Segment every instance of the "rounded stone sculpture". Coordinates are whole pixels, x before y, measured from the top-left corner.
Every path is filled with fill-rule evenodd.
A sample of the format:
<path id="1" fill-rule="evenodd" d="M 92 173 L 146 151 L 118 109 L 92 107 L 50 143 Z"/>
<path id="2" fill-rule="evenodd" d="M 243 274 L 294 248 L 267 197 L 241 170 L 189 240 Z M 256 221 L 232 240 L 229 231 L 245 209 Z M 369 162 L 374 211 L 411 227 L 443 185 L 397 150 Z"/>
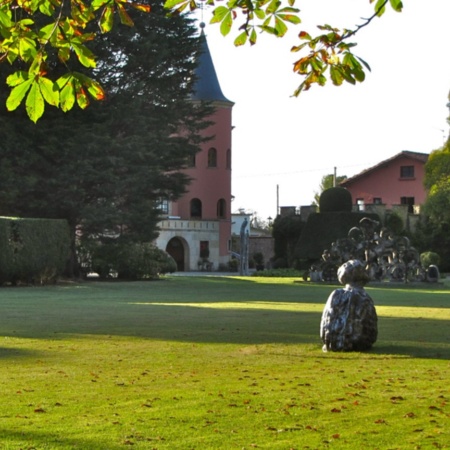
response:
<path id="1" fill-rule="evenodd" d="M 358 260 L 349 260 L 338 268 L 338 280 L 346 286 L 331 292 L 323 311 L 320 328 L 320 336 L 324 344 L 322 348 L 324 352 L 331 351 L 360 351 L 369 350 L 377 339 L 377 315 L 373 301 L 364 288 L 369 278 L 363 263 Z"/>

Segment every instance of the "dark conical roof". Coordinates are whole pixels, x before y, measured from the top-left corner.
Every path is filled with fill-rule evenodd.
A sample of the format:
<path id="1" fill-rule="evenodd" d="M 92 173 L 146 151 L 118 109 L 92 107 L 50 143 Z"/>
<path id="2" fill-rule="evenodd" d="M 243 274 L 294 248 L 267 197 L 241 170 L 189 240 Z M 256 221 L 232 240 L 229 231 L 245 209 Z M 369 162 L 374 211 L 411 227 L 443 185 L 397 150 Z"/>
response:
<path id="1" fill-rule="evenodd" d="M 203 28 L 201 29 L 200 42 L 201 49 L 197 68 L 195 72 L 196 80 L 193 90 L 192 99 L 200 101 L 223 102 L 232 105 L 233 103 L 225 97 L 221 89 L 209 49 Z"/>

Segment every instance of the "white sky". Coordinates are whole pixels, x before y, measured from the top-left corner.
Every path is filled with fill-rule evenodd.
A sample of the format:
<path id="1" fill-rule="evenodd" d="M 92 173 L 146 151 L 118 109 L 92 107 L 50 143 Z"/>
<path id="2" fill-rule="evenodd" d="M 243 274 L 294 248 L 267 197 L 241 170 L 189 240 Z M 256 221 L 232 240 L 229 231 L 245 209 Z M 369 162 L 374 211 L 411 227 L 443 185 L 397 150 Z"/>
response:
<path id="1" fill-rule="evenodd" d="M 291 95 L 303 79 L 292 72 L 292 63 L 299 57 L 289 49 L 299 42 L 297 35 L 302 29 L 316 35 L 316 25 L 327 23 L 339 27 L 352 27 L 363 22 L 360 18 L 372 15 L 373 7 L 368 0 L 297 0 L 296 6 L 301 9 L 302 23 L 282 39 L 260 34 L 257 45 L 236 48 L 233 44 L 236 31 L 224 39 L 217 25 L 209 25 L 208 12 L 204 12 L 208 43 L 223 92 L 227 98 L 235 102 L 233 110 L 233 196 L 232 213 L 242 208 L 256 212 L 262 219 L 276 216 L 277 189 L 279 185 L 279 206 L 297 206 L 311 204 L 323 176 L 330 173 L 337 167 L 337 174 L 351 176 L 403 150 L 408 150 L 428 153 L 442 145 L 449 132 L 447 98 L 450 88 L 450 0 L 405 0 L 403 13 L 396 13 L 389 8 L 384 16 L 360 31 L 353 40 L 359 43 L 353 52 L 368 62 L 373 71 L 367 73 L 365 83 L 335 87 L 329 80 L 325 87 L 314 86 L 296 98 Z"/>

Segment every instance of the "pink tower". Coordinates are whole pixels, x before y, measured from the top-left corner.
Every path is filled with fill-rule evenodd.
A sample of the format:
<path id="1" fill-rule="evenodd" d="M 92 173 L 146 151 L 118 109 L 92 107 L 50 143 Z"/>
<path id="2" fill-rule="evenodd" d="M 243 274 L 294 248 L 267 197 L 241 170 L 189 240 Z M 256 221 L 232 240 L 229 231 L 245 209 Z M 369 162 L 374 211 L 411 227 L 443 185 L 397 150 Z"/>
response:
<path id="1" fill-rule="evenodd" d="M 159 224 L 161 230 L 156 245 L 173 256 L 180 271 L 197 270 L 217 270 L 221 264 L 227 264 L 230 258 L 231 224 L 231 171 L 232 111 L 233 103 L 226 98 L 222 92 L 202 26 L 201 37 L 201 53 L 196 73 L 197 80 L 192 95 L 192 102 L 206 101 L 213 105 L 215 111 L 209 119 L 213 124 L 202 132 L 203 136 L 212 138 L 202 145 L 193 162 L 192 167 L 183 171 L 193 179 L 185 195 L 178 200 L 169 204 L 167 210 L 167 218 Z"/>

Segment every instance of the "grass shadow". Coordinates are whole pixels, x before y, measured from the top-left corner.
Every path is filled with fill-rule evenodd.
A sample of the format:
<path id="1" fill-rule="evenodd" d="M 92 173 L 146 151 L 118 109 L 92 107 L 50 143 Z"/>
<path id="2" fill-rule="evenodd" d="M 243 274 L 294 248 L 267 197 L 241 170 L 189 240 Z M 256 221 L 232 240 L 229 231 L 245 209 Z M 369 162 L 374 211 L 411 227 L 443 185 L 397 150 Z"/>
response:
<path id="1" fill-rule="evenodd" d="M 316 344 L 320 349 L 319 327 L 323 305 L 334 286 L 301 286 L 268 280 L 256 283 L 238 278 L 212 277 L 175 277 L 156 283 L 90 282 L 85 284 L 54 287 L 0 290 L 0 328 L 4 336 L 39 339 L 63 339 L 68 336 L 109 335 L 184 342 L 221 344 L 284 344 L 291 345 Z M 419 317 L 395 317 L 379 316 L 379 338 L 374 348 L 376 352 L 424 358 L 450 359 L 450 337 L 447 331 L 449 321 Z M 442 293 L 388 290 L 384 291 L 371 289 L 370 294 L 377 305 L 431 308 L 449 308 L 448 292 Z M 3 354 L 0 348 L 0 358 L 14 357 L 14 351 L 5 348 Z"/>
<path id="2" fill-rule="evenodd" d="M 112 444 L 106 439 L 103 444 L 98 439 L 92 440 L 85 438 L 73 438 L 65 437 L 63 432 L 57 435 L 54 433 L 47 433 L 44 431 L 16 431 L 0 429 L 0 433 L 3 445 L 9 444 L 8 449 L 12 444 L 14 448 L 18 448 L 38 449 L 38 448 L 55 450 L 64 449 L 101 449 L 116 450 L 123 449 L 126 444 Z M 16 447 L 16 445 L 20 445 L 20 447 Z"/>
<path id="3" fill-rule="evenodd" d="M 68 315 L 59 323 L 55 322 L 52 317 L 47 317 L 44 323 L 41 317 L 37 328 L 35 324 L 23 322 L 21 329 L 16 328 L 12 335 L 16 337 L 29 338 L 63 339 L 69 336 L 109 335 L 158 340 L 185 342 L 200 344 L 227 344 L 250 345 L 276 344 L 293 345 L 317 344 L 318 348 L 322 346 L 319 336 L 321 312 L 300 312 L 259 309 L 226 308 L 226 309 L 189 306 L 124 304 L 113 309 L 90 311 L 83 320 L 75 320 Z M 394 354 L 424 358 L 450 359 L 450 336 L 445 331 L 446 321 L 429 319 L 388 317 L 381 316 L 378 323 L 379 337 L 372 351 L 377 354 Z M 22 350 L 5 350 L 5 357 L 21 354 Z M 0 348 L 0 358 L 4 357 Z"/>
<path id="4" fill-rule="evenodd" d="M 40 353 L 35 351 L 31 351 L 27 349 L 21 349 L 10 347 L 0 347 L 0 360 L 11 359 L 26 358 L 35 357 L 39 357 Z"/>

